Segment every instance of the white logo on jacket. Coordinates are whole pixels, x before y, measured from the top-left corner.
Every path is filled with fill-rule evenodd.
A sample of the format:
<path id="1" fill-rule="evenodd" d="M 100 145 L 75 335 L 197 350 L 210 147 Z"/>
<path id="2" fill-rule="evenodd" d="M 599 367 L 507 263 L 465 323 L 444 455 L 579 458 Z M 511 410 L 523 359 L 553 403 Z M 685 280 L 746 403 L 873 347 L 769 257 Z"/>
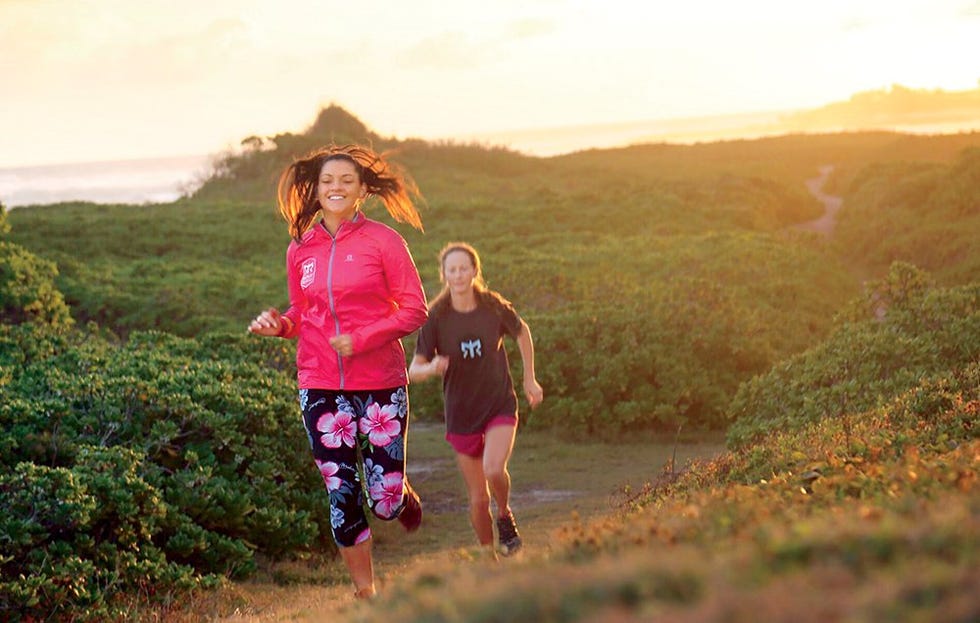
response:
<path id="1" fill-rule="evenodd" d="M 302 275 L 300 285 L 302 289 L 307 289 L 313 282 L 315 278 L 316 268 L 316 258 L 309 258 L 304 260 L 301 266 Z"/>

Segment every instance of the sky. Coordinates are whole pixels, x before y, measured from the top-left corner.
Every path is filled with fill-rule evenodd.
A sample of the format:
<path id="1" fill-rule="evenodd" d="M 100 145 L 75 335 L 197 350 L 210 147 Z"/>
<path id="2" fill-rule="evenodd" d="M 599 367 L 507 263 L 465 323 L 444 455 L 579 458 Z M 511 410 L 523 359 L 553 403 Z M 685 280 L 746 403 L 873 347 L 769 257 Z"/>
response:
<path id="1" fill-rule="evenodd" d="M 919 89 L 968 90 L 980 86 L 980 0 L 740 0 L 647 0 L 414 0 L 366 2 L 315 0 L 0 0 L 0 167 L 219 153 L 238 146 L 243 137 L 305 131 L 322 107 L 339 104 L 380 135 L 402 138 L 455 139 L 518 130 L 812 108 L 896 84 Z"/>

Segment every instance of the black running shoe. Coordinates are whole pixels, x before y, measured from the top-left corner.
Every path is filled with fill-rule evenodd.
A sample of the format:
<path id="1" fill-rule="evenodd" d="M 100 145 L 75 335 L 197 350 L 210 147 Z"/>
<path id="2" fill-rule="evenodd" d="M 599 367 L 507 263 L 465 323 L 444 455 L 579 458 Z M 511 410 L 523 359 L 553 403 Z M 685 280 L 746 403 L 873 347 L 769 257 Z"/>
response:
<path id="1" fill-rule="evenodd" d="M 405 482 L 405 490 L 406 500 L 403 508 L 397 518 L 407 532 L 413 532 L 418 529 L 422 521 L 422 506 L 418 495 L 408 482 Z"/>
<path id="2" fill-rule="evenodd" d="M 522 540 L 519 534 L 513 514 L 509 511 L 506 516 L 497 518 L 498 537 L 501 553 L 506 556 L 512 555 L 518 552 L 522 547 Z"/>

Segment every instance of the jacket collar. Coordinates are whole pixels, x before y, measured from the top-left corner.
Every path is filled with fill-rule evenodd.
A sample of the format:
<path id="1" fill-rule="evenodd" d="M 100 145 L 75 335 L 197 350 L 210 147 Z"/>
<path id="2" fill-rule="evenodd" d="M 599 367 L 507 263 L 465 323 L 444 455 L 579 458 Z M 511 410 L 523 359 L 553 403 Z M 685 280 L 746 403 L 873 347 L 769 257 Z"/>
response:
<path id="1" fill-rule="evenodd" d="M 341 224 L 337 231 L 336 235 L 332 235 L 326 228 L 321 219 L 302 236 L 302 241 L 306 242 L 315 237 L 325 237 L 329 239 L 339 239 L 345 237 L 362 226 L 367 220 L 363 213 L 359 210 L 355 212 L 352 219 Z"/>

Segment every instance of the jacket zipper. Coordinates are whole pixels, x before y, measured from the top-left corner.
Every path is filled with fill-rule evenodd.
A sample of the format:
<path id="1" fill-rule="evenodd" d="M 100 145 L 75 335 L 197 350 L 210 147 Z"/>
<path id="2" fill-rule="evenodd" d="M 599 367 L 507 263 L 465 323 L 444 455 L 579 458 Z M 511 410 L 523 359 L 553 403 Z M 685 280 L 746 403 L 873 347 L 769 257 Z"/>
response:
<path id="1" fill-rule="evenodd" d="M 328 263 L 327 290 L 330 312 L 334 319 L 335 331 L 335 335 L 340 335 L 340 327 L 339 318 L 336 312 L 335 302 L 333 294 L 333 284 L 332 284 L 334 260 L 337 241 L 335 236 L 323 227 L 331 239 L 331 244 Z M 345 376 L 342 358 L 339 352 L 335 351 L 337 361 L 339 376 L 339 389 L 345 389 Z M 341 229 L 338 228 L 338 235 Z"/>

